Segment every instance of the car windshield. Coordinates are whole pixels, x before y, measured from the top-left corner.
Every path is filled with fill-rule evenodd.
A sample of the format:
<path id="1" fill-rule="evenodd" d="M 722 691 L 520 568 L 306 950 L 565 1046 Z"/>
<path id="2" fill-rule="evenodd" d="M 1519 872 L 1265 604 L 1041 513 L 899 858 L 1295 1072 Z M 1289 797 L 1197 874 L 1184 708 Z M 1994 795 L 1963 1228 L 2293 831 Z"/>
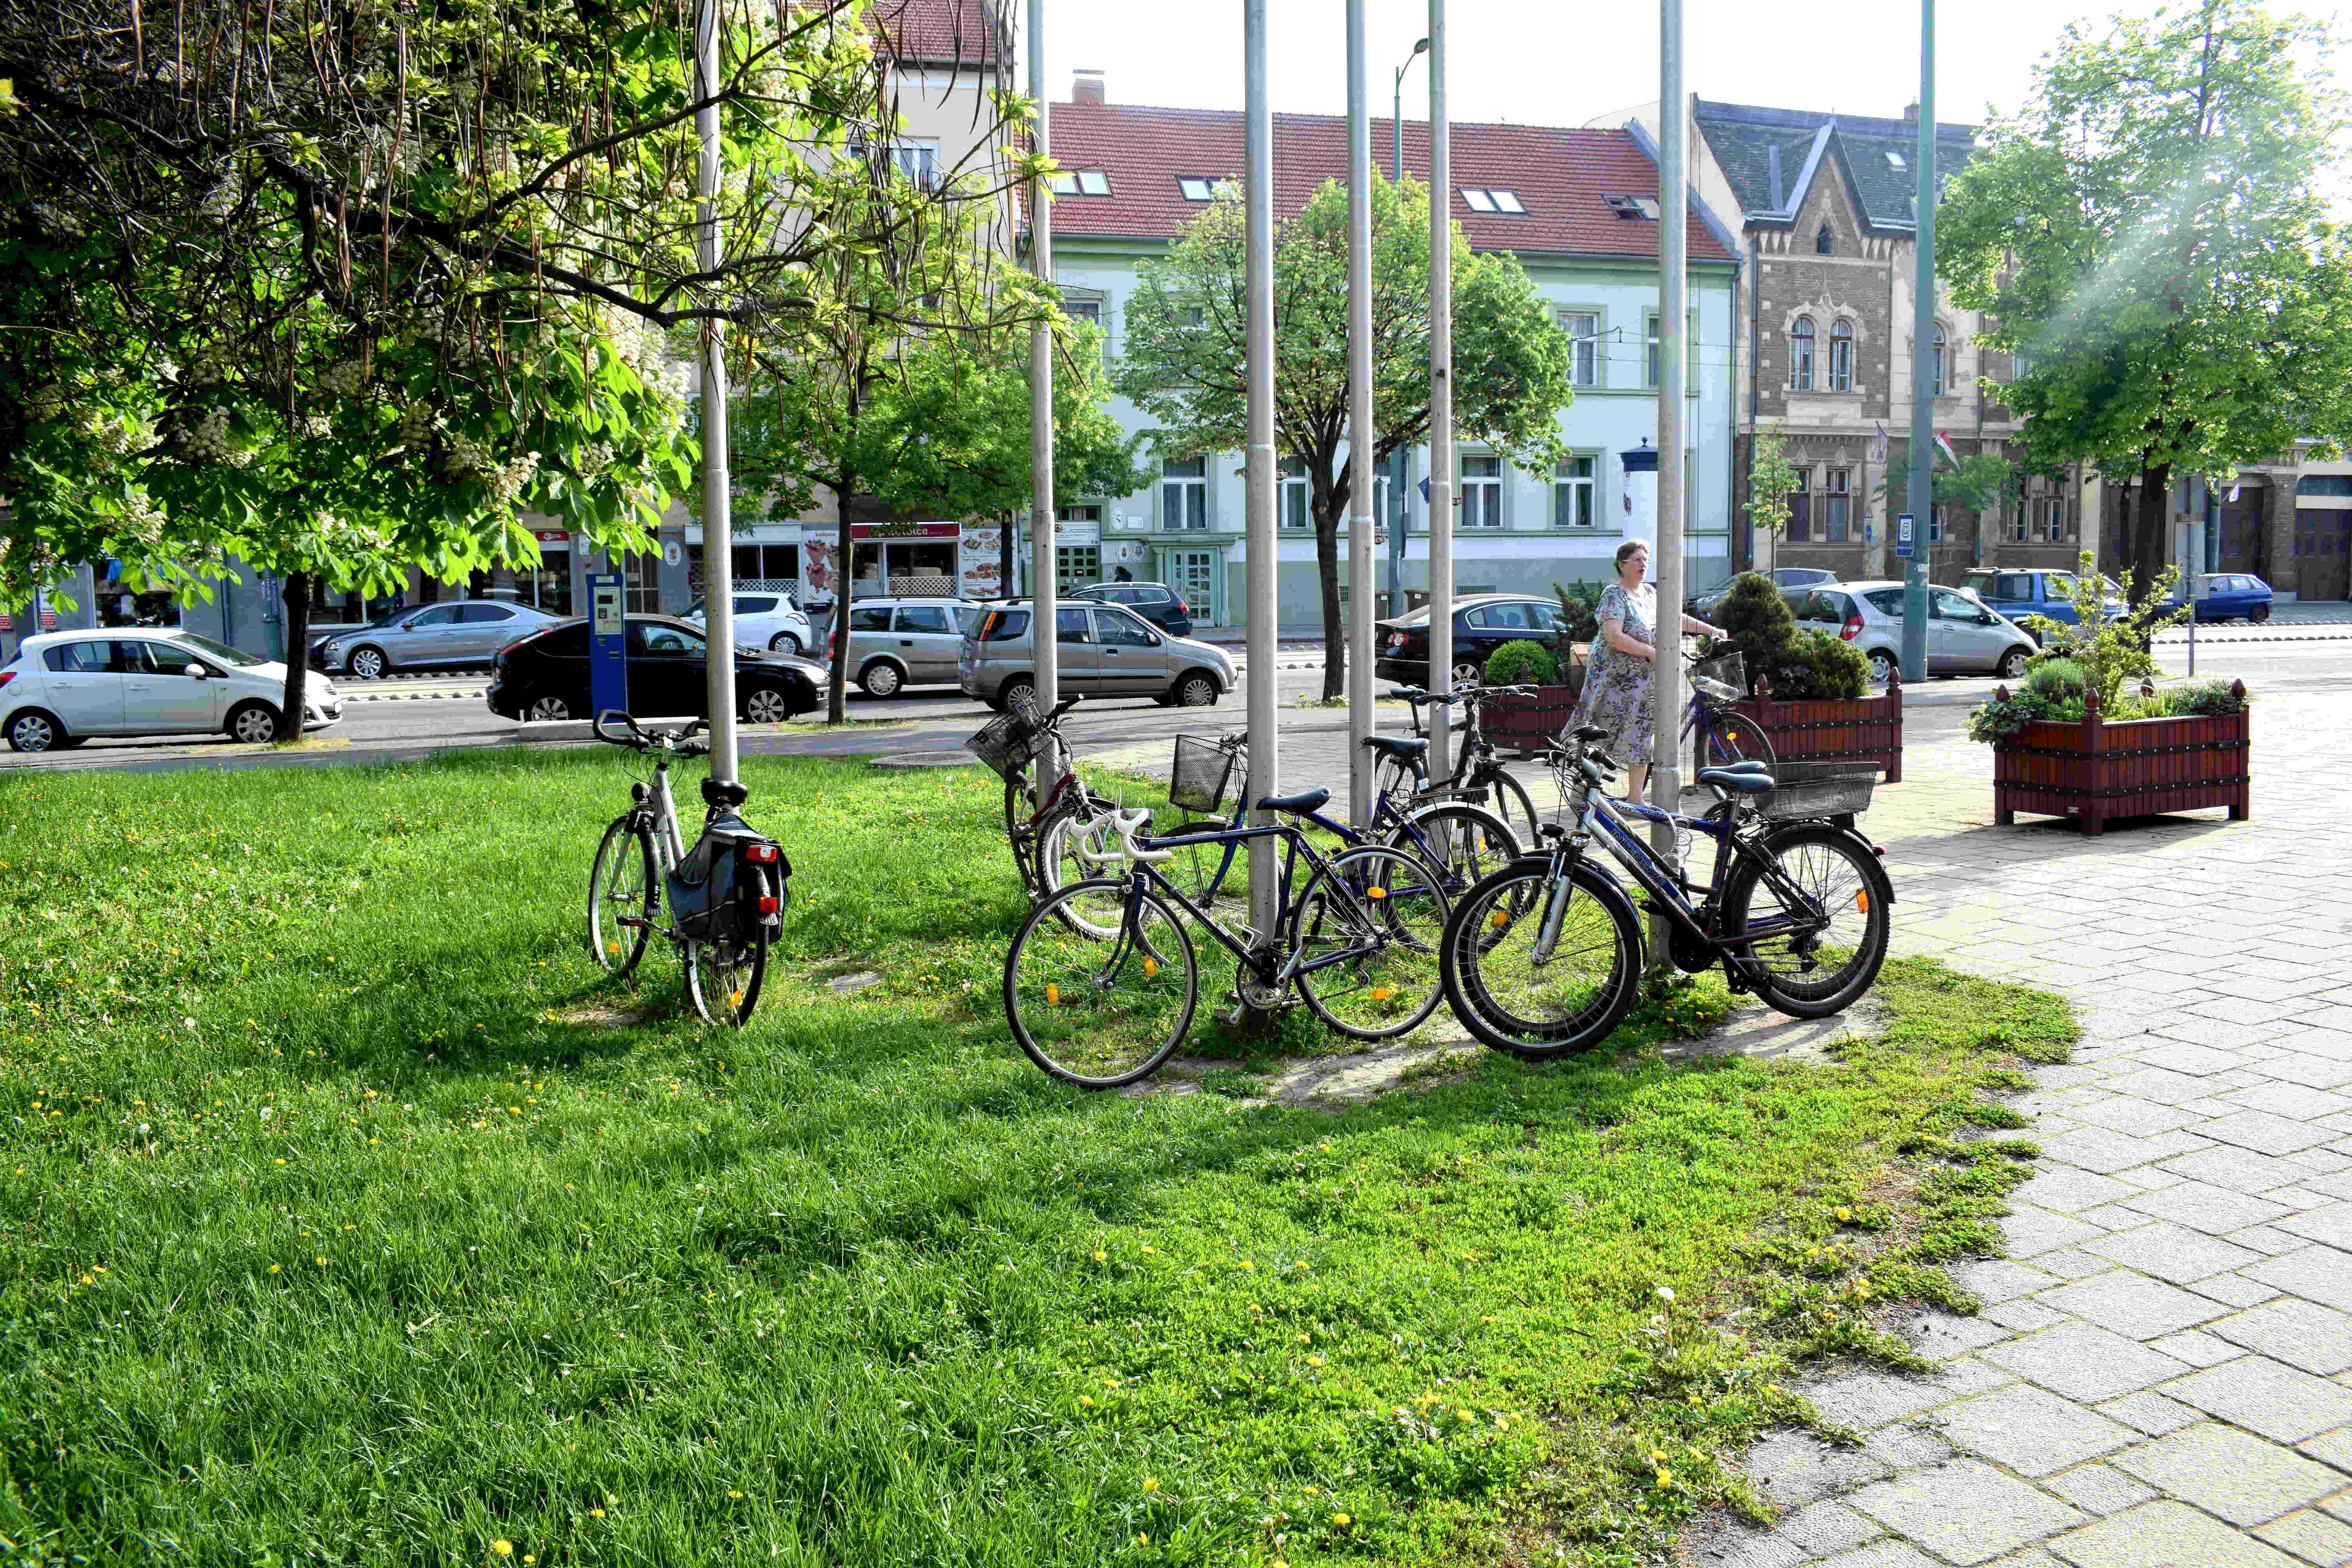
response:
<path id="1" fill-rule="evenodd" d="M 171 640 L 194 648 L 210 658 L 233 667 L 248 668 L 263 665 L 268 661 L 251 654 L 236 649 L 198 634 L 183 631 L 176 634 Z"/>

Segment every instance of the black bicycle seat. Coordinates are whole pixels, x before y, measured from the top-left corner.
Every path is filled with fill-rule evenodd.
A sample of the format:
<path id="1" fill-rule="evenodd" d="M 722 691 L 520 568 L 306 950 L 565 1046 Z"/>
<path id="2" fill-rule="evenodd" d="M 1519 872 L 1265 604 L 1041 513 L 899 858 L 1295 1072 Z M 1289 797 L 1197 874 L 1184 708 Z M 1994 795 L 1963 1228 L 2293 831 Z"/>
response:
<path id="1" fill-rule="evenodd" d="M 1571 733 L 1573 739 L 1588 743 L 1607 738 L 1609 731 L 1601 727 L 1590 724 L 1577 727 Z"/>
<path id="2" fill-rule="evenodd" d="M 729 809 L 739 807 L 748 799 L 749 789 L 740 782 L 720 780 L 708 777 L 701 781 L 701 793 L 706 804 L 715 808 Z"/>
<path id="3" fill-rule="evenodd" d="M 1288 795 L 1264 797 L 1258 801 L 1256 809 L 1302 816 L 1318 811 L 1330 800 L 1331 793 L 1328 787 L 1318 787 Z"/>
<path id="4" fill-rule="evenodd" d="M 1402 759 L 1420 756 L 1426 752 L 1429 742 L 1425 738 L 1403 738 L 1373 735 L 1365 737 L 1363 743 L 1367 748 L 1378 752 Z"/>
<path id="5" fill-rule="evenodd" d="M 1697 782 L 1739 795 L 1759 794 L 1775 788 L 1775 779 L 1759 764 L 1755 769 L 1745 767 L 1706 768 L 1699 770 L 1696 775 Z"/>

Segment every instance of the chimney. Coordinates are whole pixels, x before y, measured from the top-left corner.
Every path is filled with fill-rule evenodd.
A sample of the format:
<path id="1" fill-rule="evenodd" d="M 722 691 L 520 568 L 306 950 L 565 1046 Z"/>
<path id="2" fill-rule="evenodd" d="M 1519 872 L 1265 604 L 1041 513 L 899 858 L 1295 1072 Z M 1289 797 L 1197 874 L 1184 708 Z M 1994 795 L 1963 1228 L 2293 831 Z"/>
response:
<path id="1" fill-rule="evenodd" d="M 1902 118 L 1906 121 L 1916 125 L 1919 116 L 1919 104 L 1915 101 L 1906 107 Z"/>
<path id="2" fill-rule="evenodd" d="M 1105 73 L 1100 69 L 1079 68 L 1075 73 L 1072 90 L 1072 101 L 1078 103 L 1100 105 L 1106 102 Z"/>

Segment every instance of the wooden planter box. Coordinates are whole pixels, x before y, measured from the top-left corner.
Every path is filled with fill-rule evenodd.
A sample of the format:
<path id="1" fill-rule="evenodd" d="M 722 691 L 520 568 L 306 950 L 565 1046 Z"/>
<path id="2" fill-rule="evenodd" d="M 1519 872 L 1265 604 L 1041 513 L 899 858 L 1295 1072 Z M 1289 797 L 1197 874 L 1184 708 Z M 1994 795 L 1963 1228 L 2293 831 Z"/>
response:
<path id="1" fill-rule="evenodd" d="M 1570 670 L 1570 680 L 1562 684 L 1539 686 L 1531 696 L 1498 696 L 1487 703 L 1484 720 L 1488 739 L 1499 747 L 1516 750 L 1522 758 L 1555 745 L 1580 700 L 1584 670 Z"/>
<path id="2" fill-rule="evenodd" d="M 2080 722 L 2033 721 L 1994 748 L 1996 823 L 2009 826 L 2020 812 L 2075 819 L 2085 835 L 2100 834 L 2106 820 L 2224 806 L 2231 820 L 2245 820 L 2250 813 L 2250 713 L 2103 721 L 2096 696 L 2092 692 Z M 1995 692 L 2003 700 L 2010 695 L 2004 686 Z M 2243 686 L 2234 688 L 2242 701 Z"/>
<path id="3" fill-rule="evenodd" d="M 1856 700 L 1780 700 L 1770 697 L 1769 681 L 1758 681 L 1759 695 L 1735 703 L 1732 710 L 1755 721 L 1763 729 L 1779 762 L 1842 762 L 1881 768 L 1888 784 L 1901 781 L 1903 755 L 1903 705 L 1899 683 L 1890 682 L 1882 695 Z"/>

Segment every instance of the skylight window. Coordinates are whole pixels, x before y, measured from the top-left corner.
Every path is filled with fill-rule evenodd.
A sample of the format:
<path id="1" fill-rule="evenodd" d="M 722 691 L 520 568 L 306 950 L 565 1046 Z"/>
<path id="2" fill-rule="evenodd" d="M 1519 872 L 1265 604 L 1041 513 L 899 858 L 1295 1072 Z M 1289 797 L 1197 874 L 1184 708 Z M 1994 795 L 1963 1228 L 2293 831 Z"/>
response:
<path id="1" fill-rule="evenodd" d="M 1631 195 L 1612 195 L 1605 197 L 1606 203 L 1616 216 L 1624 220 L 1656 220 L 1659 214 L 1658 206 L 1654 198 Z"/>
<path id="2" fill-rule="evenodd" d="M 1491 213 L 1497 209 L 1487 191 L 1476 188 L 1464 188 L 1461 193 L 1465 202 L 1474 212 Z"/>
<path id="3" fill-rule="evenodd" d="M 1080 170 L 1061 173 L 1054 176 L 1052 185 L 1055 194 L 1061 195 L 1107 195 L 1111 193 L 1107 173 L 1099 170 Z"/>
<path id="4" fill-rule="evenodd" d="M 1907 166 L 1906 159 L 1901 153 L 1890 150 L 1885 153 L 1886 160 L 1891 168 L 1898 171 L 1905 170 Z"/>
<path id="5" fill-rule="evenodd" d="M 1525 214 L 1527 209 L 1513 191 L 1496 189 L 1488 192 L 1499 211 L 1511 214 Z"/>
<path id="6" fill-rule="evenodd" d="M 1463 187 L 1460 193 L 1466 205 L 1475 212 L 1516 215 L 1524 215 L 1528 210 L 1514 192 L 1501 189 Z"/>
<path id="7" fill-rule="evenodd" d="M 1178 182 L 1183 200 L 1205 203 L 1222 195 L 1234 194 L 1238 188 L 1236 182 L 1229 176 L 1215 177 L 1178 175 Z"/>

